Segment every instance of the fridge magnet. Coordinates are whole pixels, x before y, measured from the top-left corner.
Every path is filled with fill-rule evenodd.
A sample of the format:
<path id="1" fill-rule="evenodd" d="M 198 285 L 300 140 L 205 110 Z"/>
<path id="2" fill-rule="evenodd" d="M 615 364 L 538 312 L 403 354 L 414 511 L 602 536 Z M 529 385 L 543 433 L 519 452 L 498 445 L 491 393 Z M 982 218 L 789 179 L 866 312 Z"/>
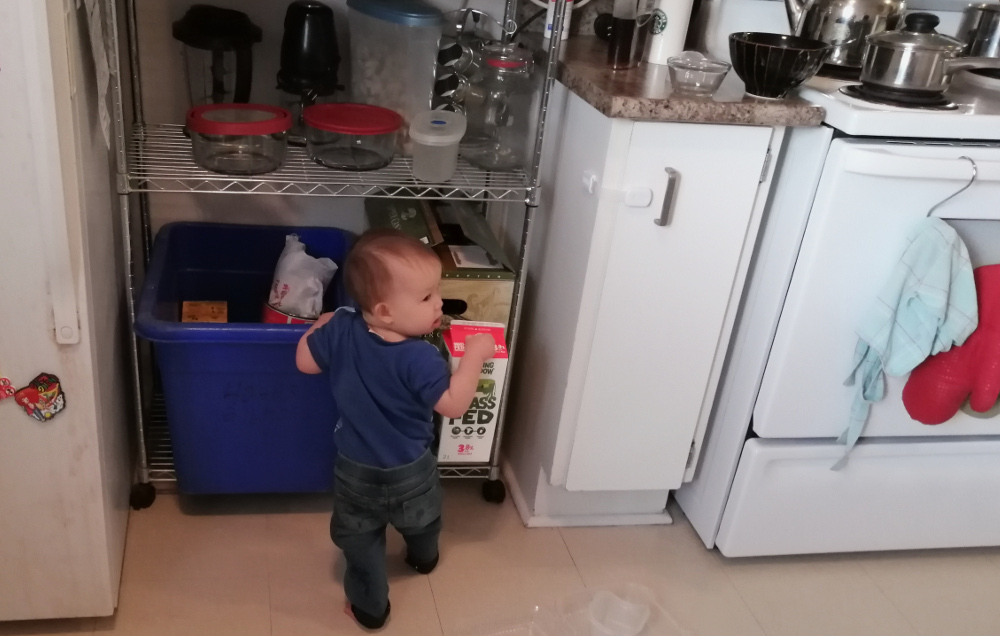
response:
<path id="1" fill-rule="evenodd" d="M 13 397 L 16 393 L 12 383 L 8 378 L 4 377 L 0 377 L 0 400 L 2 400 Z"/>
<path id="2" fill-rule="evenodd" d="M 58 377 L 52 374 L 43 373 L 39 375 L 26 387 L 19 390 L 15 393 L 15 400 L 25 411 L 29 415 L 41 422 L 50 420 L 63 410 L 66 404 L 66 399 L 61 387 Z"/>

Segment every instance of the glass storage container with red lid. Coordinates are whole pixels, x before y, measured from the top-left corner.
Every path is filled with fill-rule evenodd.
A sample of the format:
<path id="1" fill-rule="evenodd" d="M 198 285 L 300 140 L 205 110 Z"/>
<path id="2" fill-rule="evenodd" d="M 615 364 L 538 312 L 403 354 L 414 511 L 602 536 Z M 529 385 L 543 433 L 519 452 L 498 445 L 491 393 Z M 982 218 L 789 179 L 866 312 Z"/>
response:
<path id="1" fill-rule="evenodd" d="M 198 165 L 215 172 L 236 175 L 253 175 L 273 171 L 281 166 L 285 158 L 287 146 L 287 134 L 292 122 L 289 111 L 274 106 L 254 104 L 210 104 L 192 108 L 187 115 L 187 129 L 191 137 L 194 160 Z"/>
<path id="2" fill-rule="evenodd" d="M 399 114 L 389 109 L 365 104 L 337 103 L 315 105 L 305 109 L 302 116 L 307 127 L 306 133 L 308 154 L 315 162 L 334 169 L 358 171 L 378 169 L 387 165 L 392 161 L 395 152 L 398 132 L 404 121 Z"/>

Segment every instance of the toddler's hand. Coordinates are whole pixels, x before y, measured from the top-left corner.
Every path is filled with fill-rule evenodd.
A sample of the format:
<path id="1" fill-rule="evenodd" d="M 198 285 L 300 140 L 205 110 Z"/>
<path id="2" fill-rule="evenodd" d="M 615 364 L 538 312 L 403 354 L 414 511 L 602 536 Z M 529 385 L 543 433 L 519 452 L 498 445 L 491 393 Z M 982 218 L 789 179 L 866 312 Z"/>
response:
<path id="1" fill-rule="evenodd" d="M 484 361 L 494 357 L 496 343 L 492 335 L 488 333 L 479 333 L 467 337 L 465 341 L 465 349 L 466 355 L 480 358 Z"/>

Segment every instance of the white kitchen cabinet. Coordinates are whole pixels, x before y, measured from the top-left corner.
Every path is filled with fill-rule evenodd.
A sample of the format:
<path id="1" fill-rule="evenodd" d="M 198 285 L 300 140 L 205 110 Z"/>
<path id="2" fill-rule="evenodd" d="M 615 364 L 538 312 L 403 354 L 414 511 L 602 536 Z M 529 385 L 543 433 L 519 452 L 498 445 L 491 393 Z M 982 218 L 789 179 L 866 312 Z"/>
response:
<path id="1" fill-rule="evenodd" d="M 547 154 L 545 183 L 554 184 L 544 197 L 535 232 L 517 373 L 513 381 L 511 471 L 521 487 L 521 499 L 531 505 L 531 488 L 537 479 L 569 491 L 668 491 L 680 486 L 697 451 L 711 407 L 760 220 L 770 147 L 780 142 L 782 128 L 610 120 L 559 85 L 555 128 Z M 671 173 L 674 181 L 673 197 L 666 197 Z M 522 450 L 537 463 L 517 458 Z M 531 474 L 541 468 L 541 478 Z"/>
<path id="2" fill-rule="evenodd" d="M 633 127 L 621 190 L 602 191 L 601 195 L 618 199 L 600 304 L 566 484 L 568 490 L 617 490 L 672 489 L 680 486 L 702 409 L 710 407 L 715 385 L 712 368 L 725 331 L 727 310 L 771 137 L 770 128 L 691 124 L 637 123 Z M 667 200 L 668 170 L 673 171 L 674 196 Z"/>

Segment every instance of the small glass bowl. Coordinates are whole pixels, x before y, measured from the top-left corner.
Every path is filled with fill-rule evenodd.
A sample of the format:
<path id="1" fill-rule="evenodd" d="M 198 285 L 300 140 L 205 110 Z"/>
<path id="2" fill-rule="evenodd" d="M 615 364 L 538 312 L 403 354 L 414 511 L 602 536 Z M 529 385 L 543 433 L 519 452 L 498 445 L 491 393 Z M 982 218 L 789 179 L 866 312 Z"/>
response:
<path id="1" fill-rule="evenodd" d="M 701 97 L 710 97 L 717 91 L 731 67 L 729 63 L 710 59 L 695 51 L 685 51 L 679 55 L 668 59 L 668 70 L 672 88 L 675 94 L 687 95 Z"/>
<path id="2" fill-rule="evenodd" d="M 306 125 L 307 153 L 314 161 L 331 169 L 354 171 L 364 171 L 378 169 L 391 164 L 397 144 L 397 136 L 403 121 L 400 115 L 389 109 L 370 105 L 346 103 L 333 103 L 309 106 L 303 110 L 303 119 Z"/>
<path id="3" fill-rule="evenodd" d="M 291 117 L 287 110 L 271 106 L 255 104 L 225 104 L 202 105 L 189 110 L 187 116 L 187 130 L 192 142 L 193 160 L 201 167 L 219 173 L 237 175 L 254 175 L 274 171 L 282 165 L 286 154 L 287 132 L 291 126 Z"/>

